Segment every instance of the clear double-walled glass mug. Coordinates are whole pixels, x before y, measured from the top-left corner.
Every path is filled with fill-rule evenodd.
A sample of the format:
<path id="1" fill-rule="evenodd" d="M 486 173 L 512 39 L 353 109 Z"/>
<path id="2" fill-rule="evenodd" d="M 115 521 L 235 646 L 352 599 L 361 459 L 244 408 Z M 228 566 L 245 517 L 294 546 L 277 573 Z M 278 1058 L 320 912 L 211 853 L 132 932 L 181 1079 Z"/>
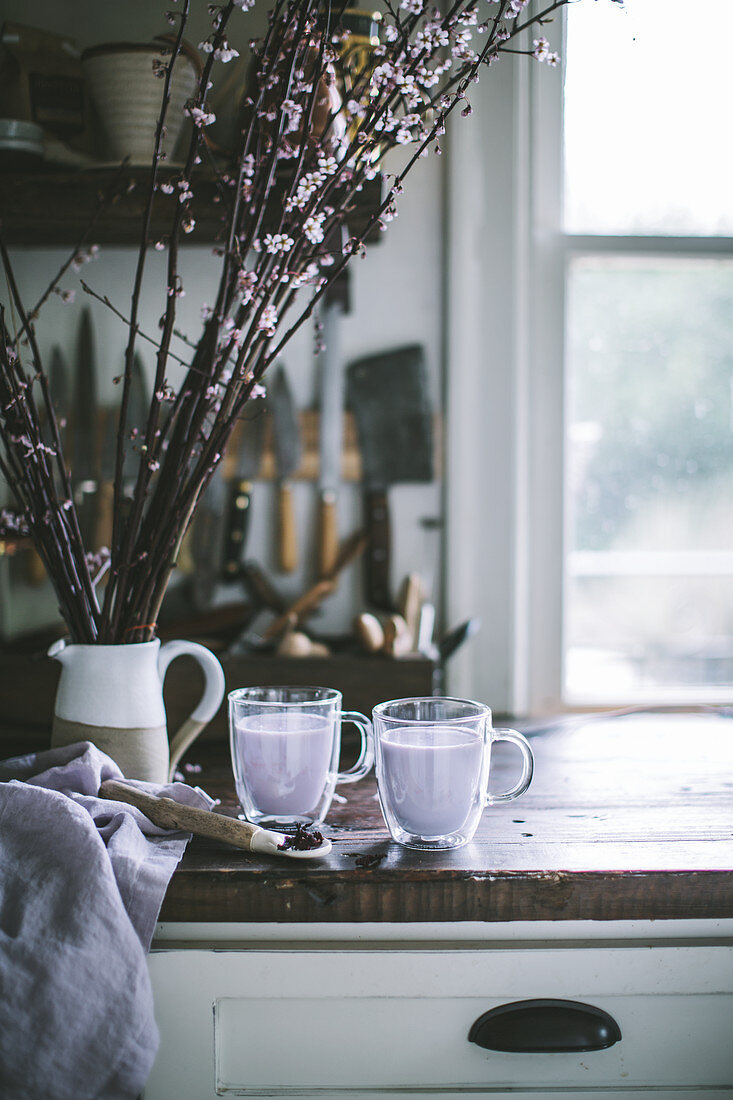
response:
<path id="1" fill-rule="evenodd" d="M 424 850 L 458 848 L 473 839 L 484 807 L 514 799 L 526 791 L 532 779 L 534 761 L 530 745 L 521 733 L 513 730 L 492 728 L 491 711 L 487 706 L 473 701 L 438 697 L 385 701 L 374 708 L 373 715 L 378 791 L 384 817 L 392 838 L 405 846 Z M 488 792 L 491 746 L 496 741 L 512 742 L 522 753 L 522 773 L 516 784 L 506 792 L 496 794 Z"/>
<path id="2" fill-rule="evenodd" d="M 237 796 L 246 818 L 254 823 L 273 828 L 322 823 L 330 807 L 336 784 L 354 782 L 365 776 L 373 765 L 374 753 L 371 721 L 361 713 L 341 710 L 342 696 L 338 690 L 324 687 L 274 686 L 239 688 L 228 694 L 231 755 Z M 354 723 L 361 731 L 361 749 L 356 763 L 345 772 L 339 772 L 342 722 Z"/>

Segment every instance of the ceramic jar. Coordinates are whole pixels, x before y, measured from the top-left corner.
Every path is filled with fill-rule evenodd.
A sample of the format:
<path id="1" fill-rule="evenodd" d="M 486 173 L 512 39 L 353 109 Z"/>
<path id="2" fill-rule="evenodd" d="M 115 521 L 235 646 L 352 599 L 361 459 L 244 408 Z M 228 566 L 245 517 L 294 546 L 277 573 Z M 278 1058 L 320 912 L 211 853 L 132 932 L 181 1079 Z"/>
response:
<path id="1" fill-rule="evenodd" d="M 87 739 L 114 759 L 126 777 L 164 783 L 168 781 L 182 755 L 216 713 L 224 696 L 225 680 L 221 665 L 212 652 L 197 643 L 179 640 L 162 643 L 157 639 L 149 642 L 120 645 L 84 645 L 56 642 L 48 654 L 62 664 L 62 671 L 56 697 L 51 744 L 56 747 Z M 204 693 L 196 708 L 169 742 L 163 698 L 163 682 L 168 664 L 183 653 L 192 656 L 202 667 L 205 677 Z"/>

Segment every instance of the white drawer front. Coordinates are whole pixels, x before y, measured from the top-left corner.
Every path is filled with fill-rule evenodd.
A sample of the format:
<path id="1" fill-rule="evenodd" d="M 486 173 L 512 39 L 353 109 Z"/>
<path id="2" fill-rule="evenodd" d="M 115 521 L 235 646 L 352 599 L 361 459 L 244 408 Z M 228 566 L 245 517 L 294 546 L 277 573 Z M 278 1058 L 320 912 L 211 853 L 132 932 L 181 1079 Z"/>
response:
<path id="1" fill-rule="evenodd" d="M 162 1040 L 145 1100 L 206 1100 L 221 1095 L 294 1096 L 304 1093 L 344 1096 L 395 1091 L 404 1097 L 429 1092 L 446 1097 L 467 1091 L 499 1093 L 528 1089 L 536 1096 L 548 1087 L 578 1094 L 594 1088 L 620 1090 L 630 1097 L 638 1088 L 733 1090 L 733 949 L 725 947 L 465 950 L 459 951 L 169 951 L 150 955 Z M 607 1011 L 619 1025 L 623 1039 L 606 1050 L 584 1053 L 541 1054 L 489 1052 L 467 1041 L 471 1024 L 487 1010 L 512 1001 L 541 997 L 581 1001 Z"/>

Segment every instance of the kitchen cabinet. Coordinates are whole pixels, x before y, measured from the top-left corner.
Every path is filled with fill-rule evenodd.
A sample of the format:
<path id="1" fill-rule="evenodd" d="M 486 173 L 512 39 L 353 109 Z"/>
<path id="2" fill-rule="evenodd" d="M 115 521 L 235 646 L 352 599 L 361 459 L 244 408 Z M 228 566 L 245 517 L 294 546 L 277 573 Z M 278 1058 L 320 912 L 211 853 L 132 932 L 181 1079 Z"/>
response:
<path id="1" fill-rule="evenodd" d="M 730 719 L 714 715 L 668 714 L 568 722 L 534 739 L 536 781 L 522 800 L 487 810 L 474 842 L 455 852 L 411 852 L 390 842 L 369 780 L 347 791 L 348 803 L 334 804 L 324 831 L 334 840 L 332 855 L 314 865 L 252 859 L 208 842 L 193 840 L 169 887 L 149 962 L 162 1041 L 144 1100 L 204 1100 L 217 1096 L 417 1097 L 468 1094 L 495 1096 L 643 1097 L 733 1096 L 733 751 Z M 468 1040 L 473 1023 L 493 1009 L 537 999 L 575 1003 L 608 1015 L 621 1036 L 603 1049 L 542 1052 L 487 1050 Z M 225 757 L 212 750 L 195 780 L 222 799 L 223 812 L 236 813 Z M 514 764 L 508 746 L 495 759 L 496 787 L 503 787 Z M 533 1017 L 522 1041 L 535 1038 Z"/>
<path id="2" fill-rule="evenodd" d="M 150 960 L 162 1039 L 159 1053 L 144 1100 L 207 1100 L 221 1095 L 270 1096 L 455 1096 L 466 1093 L 493 1095 L 592 1095 L 645 1096 L 650 1088 L 656 1096 L 733 1095 L 733 1057 L 730 1040 L 733 1017 L 733 921 L 673 922 L 612 922 L 600 928 L 591 922 L 501 924 L 364 928 L 354 925 L 287 930 L 245 926 L 200 928 L 192 942 L 166 942 L 176 931 L 166 924 Z M 468 1039 L 473 1022 L 490 1009 L 535 997 L 580 1003 L 608 1014 L 618 1026 L 621 1038 L 607 1049 L 542 1053 L 485 1050 Z"/>

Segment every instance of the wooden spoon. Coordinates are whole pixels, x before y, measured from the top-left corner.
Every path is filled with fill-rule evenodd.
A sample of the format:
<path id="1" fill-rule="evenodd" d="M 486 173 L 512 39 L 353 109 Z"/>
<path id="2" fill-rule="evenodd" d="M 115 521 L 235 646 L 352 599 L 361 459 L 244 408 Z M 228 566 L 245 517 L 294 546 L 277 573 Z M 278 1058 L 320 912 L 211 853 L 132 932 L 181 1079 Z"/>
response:
<path id="1" fill-rule="evenodd" d="M 282 847 L 287 835 L 263 829 L 252 823 L 236 820 L 221 814 L 186 805 L 169 798 L 153 796 L 121 782 L 109 780 L 102 783 L 99 789 L 99 797 L 129 804 L 138 808 L 151 822 L 165 829 L 178 829 L 227 843 L 247 851 L 298 859 L 320 858 L 331 852 L 332 842 L 326 838 L 318 847 L 302 850 Z"/>

